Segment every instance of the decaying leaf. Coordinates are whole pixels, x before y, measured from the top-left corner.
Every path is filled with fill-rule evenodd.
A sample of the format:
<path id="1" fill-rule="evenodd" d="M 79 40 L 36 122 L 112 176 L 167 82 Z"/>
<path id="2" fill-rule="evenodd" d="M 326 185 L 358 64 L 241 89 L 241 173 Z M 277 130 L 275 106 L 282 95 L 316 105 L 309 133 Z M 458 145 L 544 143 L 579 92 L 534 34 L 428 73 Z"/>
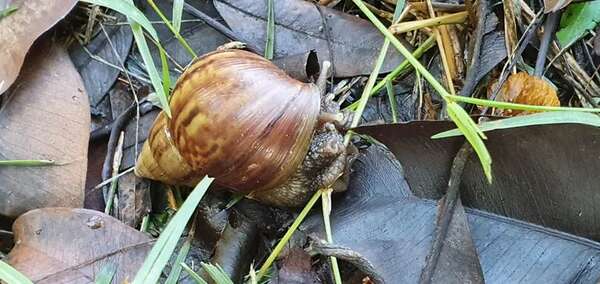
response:
<path id="1" fill-rule="evenodd" d="M 449 229 L 447 242 L 442 248 L 441 254 L 446 254 L 447 258 L 436 267 L 437 276 L 431 282 L 418 282 L 430 254 L 432 239 L 436 232 L 436 201 L 416 198 L 411 192 L 417 187 L 425 186 L 432 191 L 447 187 L 448 180 L 443 180 L 441 186 L 432 188 L 430 184 L 411 183 L 409 174 L 405 175 L 419 159 L 400 165 L 389 152 L 381 147 L 372 146 L 361 153 L 354 165 L 348 190 L 338 195 L 331 215 L 332 231 L 336 245 L 347 248 L 364 258 L 361 263 L 371 265 L 386 283 L 481 283 L 476 266 L 480 264 L 485 283 L 574 283 L 596 283 L 600 276 L 600 267 L 597 262 L 600 252 L 600 244 L 578 237 L 477 210 L 466 209 L 466 213 L 452 221 L 459 221 Z M 325 239 L 321 212 L 317 211 L 304 222 L 300 231 L 320 239 Z M 423 150 L 413 157 L 431 152 L 439 153 L 438 148 L 431 144 L 420 146 Z M 514 208 L 510 196 L 505 199 L 498 198 L 498 206 Z M 484 188 L 488 195 L 502 195 L 502 188 Z M 557 210 L 543 211 L 547 208 L 538 208 L 540 214 L 547 214 L 559 219 Z M 424 177 L 430 174 L 427 168 L 419 168 Z M 530 198 L 525 206 L 534 207 L 536 203 Z M 443 166 L 445 173 L 450 172 L 445 160 Z M 522 195 L 529 195 L 528 191 L 521 188 Z M 470 175 L 468 170 L 462 178 Z M 532 215 L 537 213 L 531 208 Z"/>
<path id="2" fill-rule="evenodd" d="M 145 258 L 153 243 L 147 235 L 127 226 L 116 219 L 100 212 L 86 209 L 56 208 L 45 208 L 30 211 L 17 219 L 13 226 L 16 245 L 9 255 L 9 263 L 36 283 L 93 283 L 96 275 L 108 264 L 117 268 L 113 283 L 124 283 L 132 280 Z"/>
<path id="3" fill-rule="evenodd" d="M 497 98 L 501 101 L 508 102 L 531 105 L 550 106 L 561 106 L 555 88 L 543 79 L 528 74 L 525 72 L 519 72 L 519 73 L 511 75 L 502 87 Z M 531 113 L 527 111 L 513 110 L 499 110 L 495 113 L 512 116 L 517 115 L 522 115 Z"/>
<path id="4" fill-rule="evenodd" d="M 15 80 L 23 63 L 26 54 L 36 38 L 53 26 L 69 12 L 77 2 L 76 0 L 56 0 L 52 1 L 36 0 L 18 0 L 11 3 L 17 10 L 0 20 L 0 95 L 6 91 Z"/>
<path id="5" fill-rule="evenodd" d="M 488 138 L 485 143 L 493 160 L 493 183 L 489 184 L 483 174 L 477 157 L 472 155 L 467 162 L 462 179 L 461 190 L 462 201 L 465 206 L 477 208 L 505 216 L 530 222 L 595 240 L 600 240 L 600 222 L 596 222 L 600 209 L 597 205 L 600 201 L 600 195 L 597 190 L 600 178 L 592 173 L 600 166 L 600 161 L 596 154 L 600 149 L 600 129 L 593 126 L 569 123 L 563 124 L 540 125 L 489 131 L 485 133 Z M 450 167 L 454 156 L 465 140 L 461 137 L 453 137 L 442 139 L 431 139 L 431 136 L 456 126 L 450 121 L 418 121 L 403 124 L 370 126 L 354 129 L 358 133 L 369 135 L 388 146 L 402 164 L 407 181 L 416 196 L 437 199 L 441 197 L 442 190 L 447 186 Z"/>
<path id="6" fill-rule="evenodd" d="M 8 96 L 5 103 L 0 110 L 0 159 L 43 159 L 56 161 L 57 165 L 45 167 L 0 167 L 0 215 L 15 217 L 31 209 L 54 206 L 79 207 L 83 206 L 83 197 L 87 160 L 87 152 L 90 124 L 90 108 L 81 77 L 76 70 L 64 48 L 48 41 L 42 41 L 35 45 L 36 52 L 30 52 L 13 90 L 3 96 Z"/>
<path id="7" fill-rule="evenodd" d="M 570 4 L 573 0 L 544 0 L 544 13 L 550 13 L 555 12 L 565 7 Z"/>
<path id="8" fill-rule="evenodd" d="M 108 91 L 114 84 L 120 72 L 115 66 L 123 66 L 132 45 L 133 37 L 130 26 L 124 25 L 111 25 L 99 30 L 97 34 L 89 43 L 84 46 L 77 43 L 70 48 L 69 52 L 72 60 L 83 79 L 90 102 L 91 107 L 98 113 L 107 114 L 108 110 L 102 108 L 105 97 Z M 126 21 L 126 17 L 120 14 L 116 16 L 116 20 L 122 22 Z M 97 58 L 92 58 L 87 52 L 93 54 Z M 102 121 L 103 125 L 108 122 Z M 114 66 L 106 64 L 107 62 Z"/>
<path id="9" fill-rule="evenodd" d="M 274 1 L 275 19 L 275 58 L 304 54 L 312 50 L 316 51 L 320 62 L 327 60 L 333 63 L 335 77 L 343 77 L 370 74 L 384 40 L 382 36 L 370 22 L 348 14 L 307 1 L 299 0 Z M 215 7 L 234 32 L 239 35 L 241 40 L 259 46 L 265 46 L 266 28 L 267 1 L 241 0 L 214 0 Z M 390 49 L 380 72 L 384 73 L 389 72 L 401 62 L 402 58 L 395 49 Z"/>

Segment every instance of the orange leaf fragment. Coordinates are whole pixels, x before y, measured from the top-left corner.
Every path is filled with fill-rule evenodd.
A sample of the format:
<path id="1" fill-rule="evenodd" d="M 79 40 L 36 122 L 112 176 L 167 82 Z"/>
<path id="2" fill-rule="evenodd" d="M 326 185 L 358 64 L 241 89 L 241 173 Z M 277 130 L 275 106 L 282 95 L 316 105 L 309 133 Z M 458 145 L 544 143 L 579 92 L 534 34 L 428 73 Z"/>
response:
<path id="1" fill-rule="evenodd" d="M 522 104 L 544 106 L 560 106 L 560 102 L 555 89 L 546 81 L 538 77 L 532 76 L 525 72 L 520 72 L 510 76 L 500 90 L 497 100 L 501 101 Z M 507 109 L 505 110 L 497 110 L 495 114 L 512 116 L 529 114 L 531 111 L 512 110 Z"/>

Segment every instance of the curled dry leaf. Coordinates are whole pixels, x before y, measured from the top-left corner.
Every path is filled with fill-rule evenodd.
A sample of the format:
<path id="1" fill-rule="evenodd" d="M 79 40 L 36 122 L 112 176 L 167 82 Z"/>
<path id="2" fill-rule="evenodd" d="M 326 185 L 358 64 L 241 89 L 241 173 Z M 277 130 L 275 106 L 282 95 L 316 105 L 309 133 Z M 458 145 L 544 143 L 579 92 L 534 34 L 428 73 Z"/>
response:
<path id="1" fill-rule="evenodd" d="M 93 283 L 96 275 L 106 266 L 110 265 L 117 268 L 113 283 L 124 283 L 132 280 L 145 258 L 152 245 L 151 239 L 143 233 L 125 225 L 116 219 L 101 212 L 85 209 L 57 208 L 45 208 L 31 211 L 18 218 L 13 225 L 16 245 L 9 255 L 8 262 L 36 283 Z"/>
<path id="2" fill-rule="evenodd" d="M 87 96 L 85 92 L 82 80 L 63 47 L 51 44 L 48 40 L 37 43 L 33 50 L 40 51 L 30 53 L 13 91 L 5 94 L 8 98 L 0 110 L 0 159 L 44 159 L 56 161 L 58 165 L 45 167 L 1 167 L 0 172 L 0 215 L 15 217 L 31 209 L 54 206 L 79 207 L 83 206 L 83 197 L 87 160 L 87 152 L 90 124 L 90 110 Z"/>
<path id="3" fill-rule="evenodd" d="M 52 1 L 36 0 L 16 0 L 11 4 L 18 9 L 7 17 L 0 19 L 0 95 L 10 87 L 17 77 L 26 54 L 30 47 L 37 38 L 60 20 L 74 7 L 77 2 L 76 0 L 56 0 Z"/>
<path id="4" fill-rule="evenodd" d="M 500 90 L 498 99 L 501 101 L 508 102 L 531 105 L 552 106 L 561 106 L 555 88 L 543 79 L 528 74 L 525 72 L 519 72 L 519 73 L 511 75 Z M 510 115 L 508 116 L 524 115 L 532 112 L 516 110 L 499 110 L 499 114 Z"/>

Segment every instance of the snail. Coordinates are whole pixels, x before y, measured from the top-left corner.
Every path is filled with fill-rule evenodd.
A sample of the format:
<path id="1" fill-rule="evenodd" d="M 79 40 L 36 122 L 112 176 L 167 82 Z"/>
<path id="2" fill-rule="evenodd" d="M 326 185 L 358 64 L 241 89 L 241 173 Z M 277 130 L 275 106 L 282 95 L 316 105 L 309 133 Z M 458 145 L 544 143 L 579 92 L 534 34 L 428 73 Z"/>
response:
<path id="1" fill-rule="evenodd" d="M 205 174 L 214 177 L 217 184 L 267 204 L 285 207 L 302 206 L 317 189 L 330 185 L 345 172 L 348 162 L 342 134 L 349 119 L 349 114 L 340 112 L 340 107 L 331 94 L 325 94 L 325 84 L 330 64 L 325 61 L 316 84 L 297 81 L 269 61 L 253 53 L 237 49 L 218 50 L 199 58 L 188 67 L 177 81 L 170 103 L 172 116 L 170 120 L 162 111 L 156 118 L 135 167 L 135 173 L 139 176 L 170 184 L 194 186 Z"/>

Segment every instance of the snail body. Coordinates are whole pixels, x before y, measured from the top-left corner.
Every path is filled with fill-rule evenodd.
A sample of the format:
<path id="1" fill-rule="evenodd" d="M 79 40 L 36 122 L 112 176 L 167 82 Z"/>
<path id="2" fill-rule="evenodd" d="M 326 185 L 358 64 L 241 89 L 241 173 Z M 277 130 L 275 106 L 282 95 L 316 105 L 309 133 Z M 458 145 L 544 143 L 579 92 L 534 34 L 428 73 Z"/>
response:
<path id="1" fill-rule="evenodd" d="M 205 55 L 193 63 L 177 81 L 170 103 L 172 118 L 168 119 L 162 111 L 156 119 L 142 150 L 135 169 L 136 175 L 168 183 L 194 186 L 205 174 L 215 178 L 215 182 L 236 192 L 247 193 L 252 197 L 270 204 L 282 206 L 299 206 L 309 197 L 306 192 L 316 190 L 323 181 L 329 182 L 332 178 L 323 178 L 322 170 L 333 166 L 340 174 L 344 167 L 342 136 L 330 122 L 323 123 L 319 118 L 325 106 L 322 102 L 321 90 L 316 84 L 300 82 L 291 78 L 269 61 L 255 54 L 240 50 L 222 50 Z"/>

